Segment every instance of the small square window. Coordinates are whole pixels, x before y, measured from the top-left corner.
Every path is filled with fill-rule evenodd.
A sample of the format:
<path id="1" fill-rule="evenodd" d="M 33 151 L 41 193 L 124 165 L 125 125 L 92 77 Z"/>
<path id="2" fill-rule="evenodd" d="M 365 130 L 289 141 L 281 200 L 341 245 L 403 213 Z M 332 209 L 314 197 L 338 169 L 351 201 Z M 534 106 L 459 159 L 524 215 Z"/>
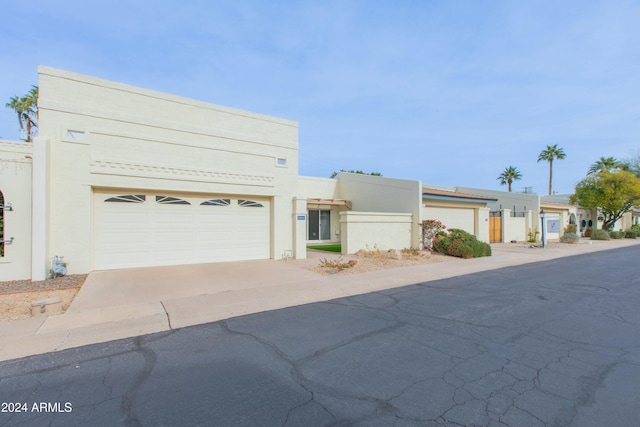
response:
<path id="1" fill-rule="evenodd" d="M 285 158 L 277 158 L 276 161 L 276 165 L 282 167 L 286 167 L 287 165 L 287 159 Z"/>

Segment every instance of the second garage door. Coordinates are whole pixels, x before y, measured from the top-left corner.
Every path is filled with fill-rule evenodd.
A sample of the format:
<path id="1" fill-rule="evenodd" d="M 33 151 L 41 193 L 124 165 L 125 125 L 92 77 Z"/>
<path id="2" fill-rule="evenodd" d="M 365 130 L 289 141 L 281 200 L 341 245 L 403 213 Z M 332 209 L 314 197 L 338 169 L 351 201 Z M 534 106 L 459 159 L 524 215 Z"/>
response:
<path id="1" fill-rule="evenodd" d="M 93 267 L 98 270 L 150 266 L 172 265 L 270 258 L 270 199 L 250 197 L 212 196 L 196 196 L 140 192 L 94 192 L 93 245 Z"/>
<path id="2" fill-rule="evenodd" d="M 475 220 L 474 209 L 468 208 L 455 208 L 433 207 L 424 207 L 424 219 L 433 219 L 441 221 L 448 229 L 456 228 L 464 230 L 471 234 L 475 234 Z"/>

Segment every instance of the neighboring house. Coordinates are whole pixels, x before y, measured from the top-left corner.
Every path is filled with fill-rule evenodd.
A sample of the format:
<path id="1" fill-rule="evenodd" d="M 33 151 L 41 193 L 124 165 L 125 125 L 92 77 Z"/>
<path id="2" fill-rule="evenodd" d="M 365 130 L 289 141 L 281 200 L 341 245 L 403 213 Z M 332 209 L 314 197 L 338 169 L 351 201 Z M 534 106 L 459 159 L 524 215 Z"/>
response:
<path id="1" fill-rule="evenodd" d="M 299 194 L 306 196 L 306 203 L 308 214 L 307 243 L 341 243 L 343 253 L 353 253 L 360 249 L 373 248 L 383 249 L 417 247 L 419 243 L 420 193 L 420 181 L 406 180 L 341 172 L 334 179 L 305 177 L 299 177 Z"/>
<path id="2" fill-rule="evenodd" d="M 536 231 L 540 231 L 541 224 L 539 219 L 540 203 L 540 197 L 535 194 L 499 191 L 465 187 L 456 187 L 457 191 L 478 195 L 488 196 L 496 199 L 495 203 L 491 204 L 490 221 L 490 242 L 494 243 L 498 242 L 525 241 L 529 239 L 529 233 L 535 235 Z"/>
<path id="3" fill-rule="evenodd" d="M 54 255 L 64 256 L 69 274 L 125 268 L 257 259 L 306 258 L 306 244 L 341 242 L 344 254 L 362 249 L 419 247 L 420 220 L 439 219 L 449 228 L 462 228 L 487 242 L 490 197 L 476 197 L 442 189 L 438 195 L 418 181 L 344 173 L 334 179 L 298 177 L 298 126 L 296 122 L 198 101 L 48 67 L 39 67 L 39 131 L 32 143 L 0 141 L 0 216 L 3 226 L 0 260 L 0 280 L 45 279 Z"/>
<path id="4" fill-rule="evenodd" d="M 422 195 L 422 219 L 435 219 L 440 221 L 449 229 L 454 228 L 461 229 L 476 236 L 480 240 L 489 242 L 489 219 L 490 207 L 498 200 L 492 196 L 476 195 L 442 187 L 423 186 Z"/>
<path id="5" fill-rule="evenodd" d="M 579 208 L 568 203 L 569 196 L 540 196 L 535 194 L 507 192 L 464 187 L 456 187 L 457 191 L 496 198 L 496 202 L 491 205 L 492 209 L 490 213 L 490 242 L 526 241 L 532 236 L 541 239 L 542 229 L 541 211 L 545 211 L 545 218 L 546 238 L 550 240 L 559 239 L 568 224 L 579 224 Z"/>
<path id="6" fill-rule="evenodd" d="M 631 212 L 631 226 L 635 225 L 640 224 L 640 208 L 633 208 Z"/>
<path id="7" fill-rule="evenodd" d="M 551 202 L 546 200 L 542 196 L 540 203 L 540 207 L 545 213 L 545 219 L 547 235 L 547 239 L 559 239 L 564 233 L 565 228 L 570 224 L 574 224 L 578 225 L 578 209 L 576 206 L 566 203 Z"/>
<path id="8" fill-rule="evenodd" d="M 488 241 L 489 232 L 488 223 L 489 204 L 495 202 L 494 198 L 460 193 L 450 189 L 423 186 L 421 181 L 407 180 L 347 173 L 339 173 L 335 179 L 299 177 L 299 193 L 307 195 L 308 220 L 307 243 L 342 243 L 342 253 L 353 253 L 359 249 L 374 248 L 380 249 L 418 247 L 421 243 L 419 223 L 426 219 L 439 219 L 448 229 L 459 228 L 477 236 L 481 241 Z"/>
<path id="9" fill-rule="evenodd" d="M 574 210 L 570 211 L 575 215 L 575 222 L 578 226 L 578 232 L 584 236 L 585 231 L 592 229 L 598 229 L 602 228 L 603 221 L 598 218 L 597 209 L 585 209 L 578 206 L 569 205 L 574 207 Z M 617 221 L 612 228 L 612 230 L 627 230 L 634 224 L 640 223 L 640 210 L 636 209 L 633 209 L 629 212 L 625 213 L 621 219 Z M 567 205 L 569 204 L 569 199 L 571 195 L 565 194 L 563 195 L 543 196 L 541 199 L 546 202 L 557 203 Z M 573 220 L 571 216 L 569 220 Z"/>

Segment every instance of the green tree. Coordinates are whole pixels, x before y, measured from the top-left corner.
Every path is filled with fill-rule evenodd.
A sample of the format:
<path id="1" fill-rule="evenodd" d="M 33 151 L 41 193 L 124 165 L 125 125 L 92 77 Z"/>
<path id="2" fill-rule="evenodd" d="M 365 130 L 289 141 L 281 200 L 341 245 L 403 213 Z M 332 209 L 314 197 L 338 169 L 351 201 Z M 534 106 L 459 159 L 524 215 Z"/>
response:
<path id="1" fill-rule="evenodd" d="M 15 96 L 10 98 L 10 101 L 4 105 L 14 110 L 18 116 L 20 128 L 21 132 L 26 130 L 26 141 L 30 142 L 38 126 L 38 119 L 39 115 L 38 108 L 38 102 L 39 90 L 37 86 L 33 86 L 27 94 L 22 97 Z"/>
<path id="2" fill-rule="evenodd" d="M 368 175 L 375 176 L 382 176 L 382 174 L 378 172 L 375 172 L 367 173 L 360 170 L 347 170 L 341 169 L 340 172 L 342 172 L 358 174 Z M 335 178 L 338 174 L 339 172 L 333 172 L 330 178 Z"/>
<path id="3" fill-rule="evenodd" d="M 630 172 L 622 170 L 611 172 L 604 170 L 595 175 L 589 176 L 576 185 L 574 194 L 570 198 L 571 203 L 589 209 L 597 209 L 598 215 L 603 221 L 603 229 L 610 230 L 619 219 L 635 205 L 640 204 L 640 179 Z"/>
<path id="4" fill-rule="evenodd" d="M 552 184 L 553 166 L 553 162 L 556 158 L 560 160 L 566 158 L 566 155 L 563 149 L 556 144 L 552 146 L 547 145 L 545 150 L 541 152 L 538 158 L 538 162 L 543 161 L 549 161 L 549 173 L 548 194 L 552 196 Z"/>
<path id="5" fill-rule="evenodd" d="M 513 181 L 520 180 L 522 177 L 521 173 L 513 166 L 507 167 L 497 179 L 499 180 L 501 185 L 508 185 L 508 192 L 512 191 L 511 183 L 512 185 Z"/>
<path id="6" fill-rule="evenodd" d="M 623 163 L 619 161 L 613 157 L 601 157 L 600 159 L 592 164 L 589 169 L 587 175 L 595 175 L 601 171 L 605 171 L 612 172 L 617 169 L 621 169 L 623 167 Z"/>

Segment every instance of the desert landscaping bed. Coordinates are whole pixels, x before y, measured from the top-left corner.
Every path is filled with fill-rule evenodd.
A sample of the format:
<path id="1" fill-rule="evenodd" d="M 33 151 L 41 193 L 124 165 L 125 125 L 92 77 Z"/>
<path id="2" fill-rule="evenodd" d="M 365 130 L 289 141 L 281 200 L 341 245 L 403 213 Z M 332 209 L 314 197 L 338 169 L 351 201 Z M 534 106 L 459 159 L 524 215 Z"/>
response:
<path id="1" fill-rule="evenodd" d="M 69 275 L 53 279 L 51 278 L 41 281 L 21 280 L 4 282 L 0 282 L 0 321 L 10 321 L 31 318 L 31 302 L 42 299 L 57 297 L 61 299 L 63 311 L 66 311 L 81 287 L 88 275 Z"/>
<path id="2" fill-rule="evenodd" d="M 309 270 L 327 276 L 349 274 L 356 274 L 379 270 L 445 262 L 456 260 L 457 258 L 437 253 L 433 253 L 426 251 L 422 251 L 419 253 L 415 251 L 407 252 L 395 250 L 388 251 L 361 251 L 354 255 L 350 255 L 344 258 L 340 257 L 333 262 L 332 261 L 320 260 L 318 265 L 306 268 Z M 344 268 L 336 267 L 341 264 Z"/>

